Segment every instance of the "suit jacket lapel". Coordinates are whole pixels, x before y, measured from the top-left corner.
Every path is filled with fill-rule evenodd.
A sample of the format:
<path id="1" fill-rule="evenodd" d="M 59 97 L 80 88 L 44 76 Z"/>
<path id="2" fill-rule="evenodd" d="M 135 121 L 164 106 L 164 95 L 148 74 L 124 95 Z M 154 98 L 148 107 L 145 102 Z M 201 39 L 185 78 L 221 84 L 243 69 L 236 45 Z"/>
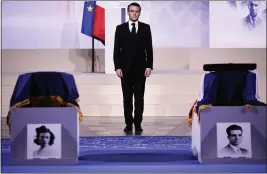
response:
<path id="1" fill-rule="evenodd" d="M 137 37 L 139 35 L 140 31 L 142 28 L 142 26 L 140 22 L 138 20 L 138 29 L 136 35 L 137 33 Z"/>
<path id="2" fill-rule="evenodd" d="M 124 25 L 124 29 L 125 31 L 128 35 L 129 37 L 131 33 L 131 32 L 129 28 L 129 25 L 127 21 Z"/>
<path id="3" fill-rule="evenodd" d="M 231 144 L 228 144 L 228 148 L 231 149 L 232 152 L 235 153 L 237 152 L 229 145 Z"/>

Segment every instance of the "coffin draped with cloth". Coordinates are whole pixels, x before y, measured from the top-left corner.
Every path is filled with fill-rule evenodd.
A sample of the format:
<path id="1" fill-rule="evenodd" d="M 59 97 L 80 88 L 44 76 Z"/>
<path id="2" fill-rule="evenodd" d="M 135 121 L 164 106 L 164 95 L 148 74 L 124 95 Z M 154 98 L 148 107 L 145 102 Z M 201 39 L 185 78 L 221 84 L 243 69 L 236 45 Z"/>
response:
<path id="1" fill-rule="evenodd" d="M 199 94 L 189 113 L 188 124 L 192 129 L 192 148 L 194 153 L 200 152 L 200 127 L 201 111 L 209 107 L 216 106 L 243 106 L 248 109 L 254 106 L 266 106 L 266 104 L 260 101 L 258 90 L 258 78 L 257 74 L 252 71 L 256 69 L 256 64 L 207 64 L 203 66 L 204 71 L 209 71 L 202 76 Z"/>
<path id="2" fill-rule="evenodd" d="M 24 107 L 76 107 L 80 122 L 83 118 L 83 116 L 78 103 L 79 101 L 79 95 L 73 75 L 67 73 L 57 72 L 34 72 L 32 73 L 27 73 L 19 75 L 10 101 L 10 108 L 9 112 L 7 116 L 7 124 L 10 130 L 11 125 L 10 118 L 11 117 L 10 112 L 12 109 Z"/>

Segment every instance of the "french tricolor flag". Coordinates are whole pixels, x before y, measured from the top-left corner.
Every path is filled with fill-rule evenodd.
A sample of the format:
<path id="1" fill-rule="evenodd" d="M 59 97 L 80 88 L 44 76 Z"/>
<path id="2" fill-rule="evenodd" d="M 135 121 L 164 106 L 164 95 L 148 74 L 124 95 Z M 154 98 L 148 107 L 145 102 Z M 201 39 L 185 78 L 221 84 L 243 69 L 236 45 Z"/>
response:
<path id="1" fill-rule="evenodd" d="M 105 9 L 97 4 L 96 1 L 85 1 L 84 3 L 83 16 L 82 20 L 81 33 L 82 33 L 90 37 L 92 37 L 100 41 L 104 44 L 105 44 Z"/>
<path id="2" fill-rule="evenodd" d="M 127 15 L 126 10 L 128 9 L 124 8 L 121 8 L 121 23 L 125 23 L 127 21 L 126 18 L 127 20 Z"/>
<path id="3" fill-rule="evenodd" d="M 105 6 L 101 6 L 97 1 L 85 1 L 84 4 L 83 16 L 82 23 L 82 28 L 81 32 L 84 34 L 94 38 L 100 41 L 105 45 L 105 42 L 107 33 L 106 32 L 106 27 L 110 28 L 106 25 L 109 25 L 111 21 L 112 22 L 116 24 L 120 24 L 126 22 L 126 8 L 108 8 L 110 7 L 105 8 Z"/>

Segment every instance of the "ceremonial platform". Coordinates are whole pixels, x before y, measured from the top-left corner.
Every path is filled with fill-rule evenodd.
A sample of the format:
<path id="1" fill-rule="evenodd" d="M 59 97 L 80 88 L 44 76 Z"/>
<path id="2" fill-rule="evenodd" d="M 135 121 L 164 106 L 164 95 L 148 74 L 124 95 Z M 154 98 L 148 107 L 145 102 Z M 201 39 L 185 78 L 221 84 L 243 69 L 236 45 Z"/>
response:
<path id="1" fill-rule="evenodd" d="M 190 136 L 190 129 L 187 124 L 188 113 L 198 94 L 201 78 L 204 72 L 202 71 L 182 70 L 180 71 L 154 71 L 151 77 L 147 81 L 145 100 L 145 107 L 143 124 L 145 127 L 144 135 L 149 136 L 163 136 L 167 135 L 172 136 Z M 121 87 L 120 82 L 116 75 L 109 75 L 102 73 L 72 73 L 74 76 L 80 97 L 79 105 L 84 116 L 84 120 L 81 124 L 80 131 L 81 136 L 119 136 L 124 135 L 123 131 L 124 124 Z M 3 137 L 8 138 L 8 130 L 5 124 L 5 118 L 8 112 L 10 99 L 19 74 L 22 73 L 2 73 L 2 99 L 1 108 Z M 259 92 L 261 101 L 266 102 L 266 77 L 262 74 L 258 74 L 259 78 Z"/>
<path id="2" fill-rule="evenodd" d="M 180 71 L 182 72 L 153 72 L 151 77 L 147 79 L 146 93 L 145 98 L 145 116 L 186 116 L 190 108 L 196 97 L 199 87 L 202 72 Z M 73 74 L 77 85 L 80 97 L 80 101 L 79 103 L 84 116 L 123 116 L 122 99 L 122 92 L 119 78 L 115 75 L 110 75 L 99 73 L 94 74 L 92 73 L 70 73 Z M 18 74 L 13 73 L 11 74 L 4 74 L 2 82 L 3 92 L 3 101 L 2 105 L 3 107 L 2 114 L 5 115 L 7 114 L 9 102 L 18 76 Z"/>
<path id="3" fill-rule="evenodd" d="M 159 72 L 155 71 L 151 77 L 147 80 L 145 99 L 145 103 L 144 120 L 143 124 L 146 128 L 144 135 L 150 136 L 171 135 L 179 136 L 190 135 L 190 129 L 187 125 L 187 115 L 197 95 L 201 78 L 202 72 L 198 71 L 163 71 Z M 124 123 L 122 100 L 122 95 L 120 81 L 116 75 L 109 75 L 101 73 L 73 73 L 80 96 L 79 104 L 85 120 L 81 123 L 80 132 L 81 136 L 117 136 L 124 135 L 123 131 Z M 5 118 L 8 112 L 10 99 L 19 74 L 22 73 L 4 73 L 2 81 L 2 113 L 3 137 L 8 138 L 7 134 L 8 130 L 5 124 Z"/>
<path id="4" fill-rule="evenodd" d="M 144 114 L 145 118 L 152 117 L 157 117 L 157 119 L 169 117 L 187 117 L 189 111 L 197 96 L 200 86 L 201 77 L 204 73 L 202 66 L 207 63 L 250 63 L 255 62 L 257 65 L 257 71 L 259 78 L 259 90 L 261 101 L 266 102 L 266 49 L 236 49 L 182 48 L 155 48 L 155 65 L 151 77 L 147 79 L 145 98 L 145 107 Z M 97 117 L 101 116 L 106 117 L 123 117 L 122 96 L 122 92 L 119 78 L 115 75 L 111 75 L 102 73 L 80 73 L 83 72 L 90 72 L 92 63 L 90 56 L 88 58 L 88 49 L 13 49 L 15 50 L 4 49 L 2 57 L 2 107 L 1 117 L 6 117 L 9 107 L 9 101 L 19 74 L 28 72 L 49 71 L 67 72 L 74 75 L 80 98 L 79 104 L 84 116 Z M 112 66 L 105 63 L 104 49 L 95 49 L 96 54 L 95 67 L 97 71 L 104 72 L 106 66 Z"/>
<path id="5" fill-rule="evenodd" d="M 20 172 L 62 172 L 66 173 L 71 172 L 110 172 L 114 173 L 129 172 L 133 173 L 146 172 L 203 172 L 207 173 L 222 172 L 240 173 L 255 172 L 262 173 L 266 171 L 266 165 L 260 164 L 232 164 L 202 165 L 192 153 L 191 144 L 191 129 L 187 126 L 188 113 L 198 94 L 201 78 L 203 71 L 174 71 L 156 72 L 147 80 L 144 120 L 143 125 L 145 132 L 140 136 L 125 136 L 123 132 L 124 123 L 120 82 L 118 78 L 114 75 L 109 75 L 98 73 L 73 73 L 79 92 L 80 98 L 80 106 L 84 116 L 84 120 L 80 125 L 80 132 L 79 161 L 77 165 L 54 166 L 45 167 L 33 166 L 13 166 L 9 163 L 11 154 L 10 149 L 10 141 L 8 137 L 8 130 L 5 124 L 5 118 L 8 111 L 10 98 L 12 94 L 17 78 L 20 73 L 4 73 L 2 79 L 2 142 L 2 166 L 3 172 L 13 173 Z M 259 73 L 260 82 L 259 91 L 262 101 L 266 102 L 265 93 L 266 85 L 265 77 Z"/>
<path id="6" fill-rule="evenodd" d="M 153 74 L 147 79 L 146 84 L 142 127 L 144 131 L 140 134 L 134 131 L 126 134 L 124 131 L 125 125 L 121 80 L 115 74 L 113 57 L 116 26 L 127 21 L 128 2 L 118 1 L 97 1 L 84 2 L 74 1 L 28 2 L 10 3 L 6 1 L 3 6 L 2 48 L 0 58 L 1 79 L 0 83 L 1 93 L 1 172 L 6 173 L 266 173 L 266 125 L 266 113 L 262 105 L 259 109 L 257 104 L 261 102 L 266 103 L 266 42 L 265 37 L 266 26 L 253 23 L 253 30 L 247 32 L 248 21 L 245 27 L 238 24 L 258 9 L 266 10 L 265 4 L 249 3 L 247 11 L 244 5 L 236 2 L 226 3 L 169 1 L 157 3 L 150 1 L 136 1 L 141 5 L 142 13 L 139 20 L 148 24 L 152 39 L 153 53 Z M 203 70 L 203 64 L 256 64 L 255 68 L 237 75 L 220 73 L 216 70 Z M 235 142 L 233 157 L 225 156 L 219 152 Z M 128 60 L 127 47 L 121 49 L 120 63 Z M 147 37 L 139 25 L 138 37 Z M 231 124 L 241 128 L 227 131 Z M 233 25 L 225 28 L 225 20 Z M 147 44 L 142 43 L 140 48 L 148 48 Z M 243 15 L 238 13 L 242 7 Z M 124 39 L 122 34 L 119 40 Z"/>

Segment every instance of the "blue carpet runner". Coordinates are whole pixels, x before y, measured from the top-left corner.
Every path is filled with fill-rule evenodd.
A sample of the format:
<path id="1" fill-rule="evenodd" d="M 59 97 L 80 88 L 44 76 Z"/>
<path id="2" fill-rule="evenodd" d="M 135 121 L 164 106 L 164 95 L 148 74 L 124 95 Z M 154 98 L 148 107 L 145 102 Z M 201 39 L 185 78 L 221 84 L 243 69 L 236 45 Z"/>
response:
<path id="1" fill-rule="evenodd" d="M 98 137 L 100 136 L 96 137 L 80 137 L 80 149 L 81 151 L 89 149 L 130 149 L 134 148 L 135 149 L 177 149 L 185 147 L 190 147 L 191 145 L 191 137 L 187 136 L 118 136 L 120 137 L 114 136 L 104 136 Z M 1 141 L 2 145 L 2 151 L 9 151 L 10 149 L 10 142 L 8 139 L 4 139 Z"/>

